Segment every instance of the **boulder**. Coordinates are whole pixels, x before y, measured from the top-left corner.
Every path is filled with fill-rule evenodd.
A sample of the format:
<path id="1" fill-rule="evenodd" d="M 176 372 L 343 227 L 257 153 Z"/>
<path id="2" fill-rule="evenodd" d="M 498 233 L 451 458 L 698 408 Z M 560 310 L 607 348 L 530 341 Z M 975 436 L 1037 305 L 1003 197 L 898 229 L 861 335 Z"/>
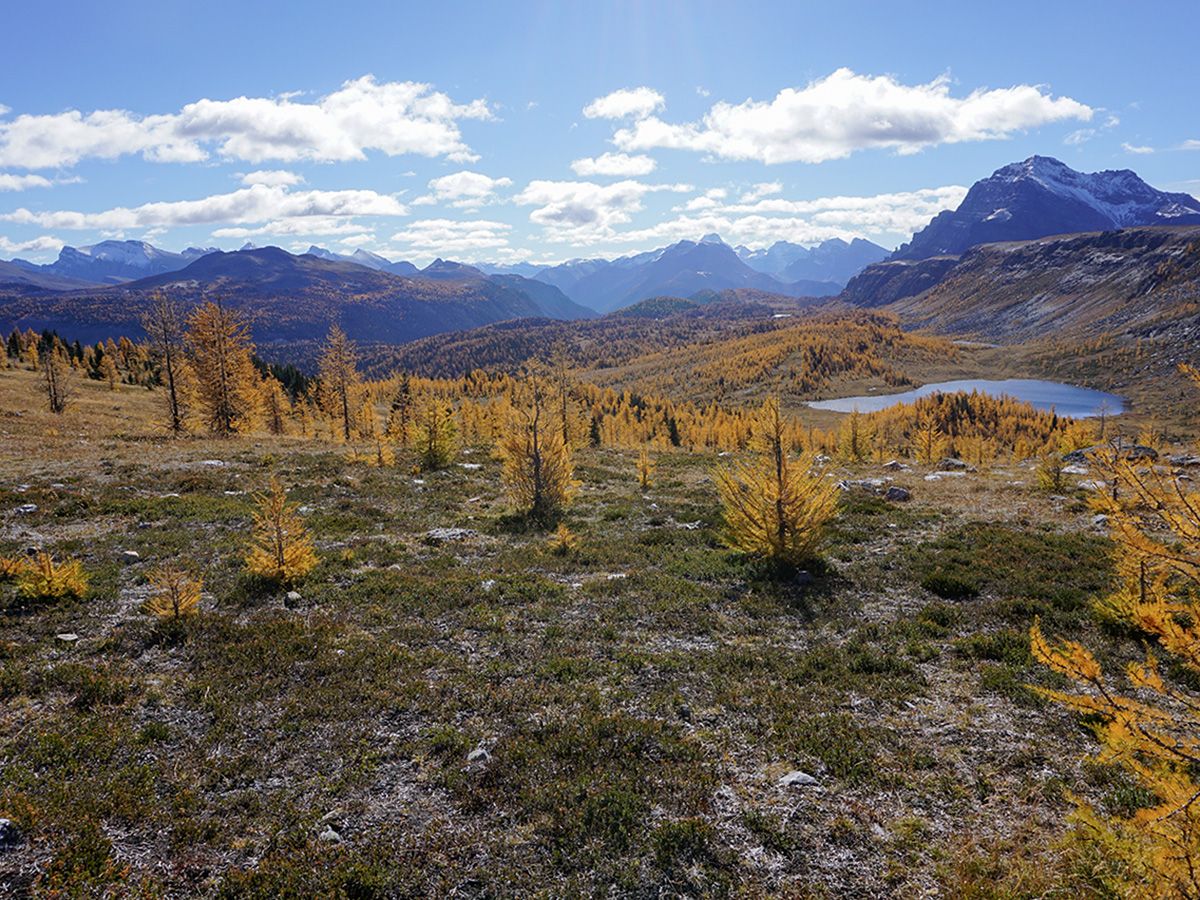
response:
<path id="1" fill-rule="evenodd" d="M 911 493 L 907 489 L 894 485 L 887 488 L 884 494 L 884 498 L 889 501 L 896 502 L 905 502 L 911 500 Z"/>
<path id="2" fill-rule="evenodd" d="M 12 850 L 20 846 L 23 842 L 23 837 L 20 831 L 14 822 L 7 818 L 0 818 L 0 852 Z"/>
<path id="3" fill-rule="evenodd" d="M 814 787 L 819 786 L 820 782 L 812 776 L 800 770 L 794 770 L 784 775 L 779 781 L 779 785 L 784 788 L 796 789 L 808 787 Z"/>
<path id="4" fill-rule="evenodd" d="M 424 538 L 427 543 L 437 544 L 462 541 L 478 537 L 479 533 L 472 529 L 457 527 L 437 527 L 426 532 Z"/>

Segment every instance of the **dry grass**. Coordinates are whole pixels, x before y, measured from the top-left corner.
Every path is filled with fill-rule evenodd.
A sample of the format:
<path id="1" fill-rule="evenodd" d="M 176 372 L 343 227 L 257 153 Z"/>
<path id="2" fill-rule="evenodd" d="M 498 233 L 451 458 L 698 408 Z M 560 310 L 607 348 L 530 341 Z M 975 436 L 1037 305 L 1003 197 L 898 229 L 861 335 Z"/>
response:
<path id="1" fill-rule="evenodd" d="M 544 534 L 516 528 L 502 497 L 498 463 L 477 447 L 444 471 L 413 477 L 409 450 L 392 469 L 349 463 L 340 447 L 286 437 L 169 440 L 146 429 L 156 397 L 139 389 L 80 384 L 77 407 L 60 421 L 37 408 L 34 373 L 0 371 L 0 557 L 37 547 L 81 559 L 92 583 L 82 600 L 31 607 L 0 583 L 0 815 L 16 820 L 27 841 L 0 856 L 0 891 L 246 896 L 346 896 L 652 893 L 829 896 L 909 896 L 1021 884 L 1078 895 L 1094 886 L 1098 864 L 1086 852 L 1060 846 L 1068 789 L 1117 804 L 1140 801 L 1116 775 L 1080 764 L 1089 739 L 1062 710 L 1038 705 L 1022 684 L 1044 678 L 1024 651 L 1023 630 L 1037 613 L 1119 657 L 1138 648 L 1097 628 L 1085 599 L 1107 576 L 1105 548 L 1077 491 L 1057 499 L 1032 491 L 1028 465 L 926 482 L 924 469 L 889 474 L 872 465 L 839 474 L 891 477 L 915 496 L 902 506 L 856 492 L 846 494 L 821 566 L 782 584 L 722 545 L 711 456 L 660 453 L 651 489 L 639 486 L 633 454 L 602 450 L 578 454 L 579 497 L 565 520 L 576 543 L 560 554 Z M 275 474 L 287 480 L 322 559 L 294 597 L 246 579 L 240 570 L 256 492 Z M 161 563 L 186 564 L 205 580 L 205 603 L 186 621 L 161 621 L 145 613 L 149 574 Z M 933 575 L 1020 570 L 1021 578 L 977 579 L 972 599 L 945 600 L 921 585 Z M 779 777 L 796 768 L 818 777 L 818 788 L 783 788 Z M 426 539 L 440 525 L 471 529 L 457 542 Z"/>

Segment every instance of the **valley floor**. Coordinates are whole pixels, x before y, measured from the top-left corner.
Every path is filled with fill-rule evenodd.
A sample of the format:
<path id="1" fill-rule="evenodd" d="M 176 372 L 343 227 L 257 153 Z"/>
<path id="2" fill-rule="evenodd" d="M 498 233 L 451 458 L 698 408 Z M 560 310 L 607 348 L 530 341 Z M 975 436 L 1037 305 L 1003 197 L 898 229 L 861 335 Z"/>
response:
<path id="1" fill-rule="evenodd" d="M 508 523 L 496 462 L 485 448 L 468 448 L 447 471 L 414 476 L 408 454 L 384 470 L 346 461 L 345 448 L 292 438 L 168 441 L 145 433 L 154 397 L 142 389 L 83 384 L 76 408 L 59 421 L 35 409 L 33 375 L 9 370 L 0 378 L 0 556 L 40 547 L 82 560 L 93 581 L 82 601 L 30 606 L 0 584 L 0 815 L 16 822 L 23 843 L 0 853 L 0 895 L 113 892 L 151 896 L 461 896 L 729 894 L 814 897 L 1098 895 L 1101 863 L 1066 830 L 1072 792 L 1126 812 L 1145 800 L 1120 773 L 1085 761 L 1093 741 L 1075 719 L 1025 687 L 1051 680 L 1028 656 L 1028 626 L 1040 615 L 1048 632 L 1077 636 L 1108 660 L 1133 657 L 1137 644 L 1099 628 L 1089 603 L 1111 580 L 1109 549 L 1078 488 L 1056 498 L 1035 491 L 1026 465 L 927 479 L 930 470 L 838 469 L 839 478 L 891 478 L 914 496 L 903 504 L 848 490 L 821 568 L 782 584 L 722 545 L 711 454 L 662 453 L 651 489 L 640 490 L 631 453 L 584 449 L 576 459 L 581 491 L 566 520 L 580 543 L 566 553 Z M 322 563 L 292 594 L 259 591 L 240 574 L 252 499 L 273 474 L 286 483 L 317 543 Z M 167 558 L 188 561 L 206 575 L 201 613 L 179 628 L 158 623 L 143 612 L 148 567 Z M 797 770 L 815 784 L 788 784 Z"/>

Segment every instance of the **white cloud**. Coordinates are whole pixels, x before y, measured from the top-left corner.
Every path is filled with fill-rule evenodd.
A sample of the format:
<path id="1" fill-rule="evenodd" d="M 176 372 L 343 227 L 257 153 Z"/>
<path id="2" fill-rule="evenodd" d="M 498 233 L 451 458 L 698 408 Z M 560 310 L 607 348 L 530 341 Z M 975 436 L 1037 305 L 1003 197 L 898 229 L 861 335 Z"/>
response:
<path id="1" fill-rule="evenodd" d="M 5 173 L 0 173 L 0 191 L 22 191 L 30 188 L 49 187 L 54 183 L 50 180 L 38 175 L 17 175 Z"/>
<path id="2" fill-rule="evenodd" d="M 309 102 L 299 101 L 294 93 L 271 98 L 239 97 L 228 100 L 200 99 L 174 113 L 140 116 L 126 110 L 70 111 L 48 115 L 21 115 L 9 121 L 0 121 L 0 165 L 30 169 L 69 166 L 85 158 L 114 158 L 135 153 L 157 162 L 196 162 L 208 159 L 212 147 L 220 157 L 258 163 L 268 160 L 346 161 L 364 159 L 369 150 L 393 156 L 409 153 L 460 161 L 477 158 L 463 140 L 458 121 L 493 117 L 483 99 L 460 104 L 426 84 L 411 82 L 378 82 L 370 75 L 344 83 L 338 90 Z"/>
<path id="3" fill-rule="evenodd" d="M 743 193 L 740 199 L 740 203 L 751 203 L 769 196 L 776 195 L 782 192 L 782 184 L 778 182 L 763 182 L 754 184 L 751 188 Z"/>
<path id="4" fill-rule="evenodd" d="M 33 212 L 24 207 L 0 216 L 0 220 L 49 228 L 117 230 L 219 223 L 243 224 L 312 217 L 398 216 L 407 214 L 407 208 L 393 197 L 369 190 L 311 191 L 290 192 L 287 188 L 257 184 L 225 194 L 214 195 L 196 200 L 154 202 L 131 208 L 120 207 L 93 213 L 70 211 Z"/>
<path id="5" fill-rule="evenodd" d="M 214 239 L 245 239 L 253 237 L 274 236 L 292 236 L 301 235 L 326 237 L 344 235 L 354 235 L 364 232 L 364 226 L 352 220 L 333 216 L 302 216 L 280 218 L 255 226 L 231 226 L 215 229 L 211 235 Z"/>
<path id="6" fill-rule="evenodd" d="M 546 238 L 555 241 L 571 241 L 582 237 L 593 238 L 609 233 L 614 226 L 629 222 L 633 213 L 640 211 L 645 194 L 657 192 L 687 192 L 693 190 L 693 186 L 681 184 L 648 184 L 631 180 L 625 180 L 606 185 L 583 181 L 558 181 L 534 180 L 514 200 L 517 204 L 538 207 L 530 213 L 530 221 L 546 227 Z"/>
<path id="7" fill-rule="evenodd" d="M 575 174 L 583 177 L 604 176 L 618 176 L 627 177 L 648 175 L 656 169 L 656 161 L 646 155 L 630 155 L 622 153 L 607 152 L 596 158 L 587 157 L 575 160 L 570 165 Z"/>
<path id="8" fill-rule="evenodd" d="M 0 235 L 0 251 L 7 254 L 57 252 L 65 243 L 61 240 L 52 236 L 41 236 L 25 241 L 13 241 L 4 236 Z"/>
<path id="9" fill-rule="evenodd" d="M 967 187 L 951 185 L 937 188 L 870 196 L 836 196 L 799 200 L 772 197 L 750 202 L 721 203 L 725 192 L 721 189 L 711 189 L 677 210 L 681 215 L 644 228 L 598 235 L 592 241 L 587 234 L 578 235 L 580 244 L 606 242 L 656 246 L 683 239 L 694 240 L 704 234 L 715 232 L 731 243 L 752 246 L 768 246 L 778 240 L 809 244 L 832 238 L 849 239 L 869 234 L 885 242 L 897 243 L 928 223 L 931 218 L 942 210 L 956 207 L 966 195 Z"/>
<path id="10" fill-rule="evenodd" d="M 1067 134 L 1062 142 L 1069 146 L 1078 146 L 1084 144 L 1097 135 L 1097 129 L 1088 128 L 1075 130 Z"/>
<path id="11" fill-rule="evenodd" d="M 446 203 L 457 208 L 474 208 L 497 200 L 495 193 L 497 189 L 511 186 L 512 182 L 508 177 L 494 178 L 479 173 L 466 170 L 436 178 L 427 183 L 432 193 L 414 200 L 414 205 L 429 205 L 439 203 Z"/>
<path id="12" fill-rule="evenodd" d="M 587 118 L 597 118 L 618 119 L 627 117 L 642 118 L 665 107 L 665 99 L 662 94 L 648 87 L 643 86 L 631 89 L 621 89 L 594 100 L 584 108 L 583 113 Z"/>
<path id="13" fill-rule="evenodd" d="M 700 122 L 672 124 L 650 115 L 616 132 L 613 140 L 622 151 L 642 151 L 657 148 L 687 149 L 723 159 L 756 160 L 769 164 L 792 162 L 816 163 L 845 157 L 861 149 L 887 148 L 906 155 L 937 144 L 1005 138 L 1018 131 L 1062 120 L 1091 120 L 1093 109 L 1071 98 L 1050 96 L 1041 86 L 1021 85 L 999 89 L 978 89 L 961 98 L 951 96 L 949 80 L 943 76 L 927 84 L 905 85 L 888 76 L 864 76 L 843 68 L 800 89 L 786 88 L 769 101 L 748 100 L 737 105 L 721 102 L 714 105 Z"/>
<path id="14" fill-rule="evenodd" d="M 1153 154 L 1155 151 L 1154 147 L 1146 145 L 1135 145 L 1128 142 L 1124 142 L 1120 145 L 1124 151 L 1131 154 L 1140 155 L 1144 155 Z"/>
<path id="15" fill-rule="evenodd" d="M 727 196 L 729 192 L 723 188 L 713 188 L 705 191 L 702 195 L 692 198 L 680 207 L 676 207 L 674 211 L 701 211 L 719 207 Z"/>
<path id="16" fill-rule="evenodd" d="M 1180 145 L 1180 149 L 1185 150 L 1200 150 L 1200 139 L 1187 139 Z"/>
<path id="17" fill-rule="evenodd" d="M 449 256 L 508 247 L 508 236 L 512 226 L 502 222 L 489 220 L 460 221 L 440 218 L 415 221 L 392 236 L 391 241 L 401 248 L 400 252 L 426 255 Z"/>
<path id="18" fill-rule="evenodd" d="M 249 186 L 254 185 L 277 186 L 293 186 L 304 182 L 304 178 L 299 174 L 285 170 L 258 170 L 244 174 L 240 178 L 241 184 Z"/>

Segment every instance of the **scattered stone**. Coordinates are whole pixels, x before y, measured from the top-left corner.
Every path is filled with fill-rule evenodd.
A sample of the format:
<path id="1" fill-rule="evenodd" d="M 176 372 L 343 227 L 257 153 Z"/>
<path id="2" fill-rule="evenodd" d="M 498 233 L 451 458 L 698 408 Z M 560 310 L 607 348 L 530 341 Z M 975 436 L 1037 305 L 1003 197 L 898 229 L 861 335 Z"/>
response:
<path id="1" fill-rule="evenodd" d="M 477 470 L 482 468 L 482 464 L 476 463 L 459 463 L 460 467 L 466 470 Z"/>
<path id="2" fill-rule="evenodd" d="M 1173 466 L 1181 468 L 1195 467 L 1200 466 L 1200 456 L 1185 454 L 1170 456 L 1168 462 Z"/>
<path id="3" fill-rule="evenodd" d="M 897 486 L 889 486 L 884 495 L 884 499 L 893 502 L 905 502 L 911 500 L 911 492 L 904 488 Z"/>
<path id="4" fill-rule="evenodd" d="M 628 577 L 626 573 L 610 573 L 606 575 L 606 580 L 610 581 L 626 579 Z"/>
<path id="5" fill-rule="evenodd" d="M 870 493 L 880 493 L 886 487 L 886 482 L 882 479 L 862 479 L 860 480 L 842 480 L 838 482 L 836 486 L 843 491 L 861 490 Z"/>
<path id="6" fill-rule="evenodd" d="M 74 633 L 66 632 L 57 634 L 56 638 L 61 641 L 68 643 L 73 643 L 79 640 L 79 636 Z"/>
<path id="7" fill-rule="evenodd" d="M 1135 444 L 1126 444 L 1119 439 L 1111 443 L 1095 445 L 1068 453 L 1063 457 L 1064 461 L 1070 464 L 1078 464 L 1088 462 L 1091 456 L 1095 454 L 1115 451 L 1120 456 L 1127 459 L 1135 460 L 1142 459 L 1157 460 L 1158 452 L 1153 448 L 1147 446 Z"/>
<path id="8" fill-rule="evenodd" d="M 487 749 L 481 746 L 478 746 L 467 755 L 467 761 L 468 765 L 476 763 L 485 764 L 491 760 L 491 755 Z"/>
<path id="9" fill-rule="evenodd" d="M 153 527 L 151 523 L 147 522 L 139 522 L 136 526 L 138 530 L 144 530 L 149 529 Z"/>
<path id="10" fill-rule="evenodd" d="M 490 593 L 495 587 L 497 582 L 493 579 L 488 579 L 481 582 L 481 587 L 485 592 Z"/>
<path id="11" fill-rule="evenodd" d="M 692 722 L 693 714 L 690 706 L 683 704 L 679 706 L 678 712 L 680 719 L 686 722 Z"/>
<path id="12" fill-rule="evenodd" d="M 931 482 L 940 481 L 943 475 L 932 473 L 924 476 L 924 481 Z"/>
<path id="13" fill-rule="evenodd" d="M 1107 528 L 1108 518 L 1105 514 L 1098 514 L 1092 517 L 1091 522 L 1092 527 L 1097 528 Z"/>
<path id="14" fill-rule="evenodd" d="M 127 563 L 138 562 L 141 558 L 139 552 L 134 550 L 124 550 L 121 554 L 123 560 Z"/>
<path id="15" fill-rule="evenodd" d="M 293 590 L 287 592 L 285 596 L 285 600 L 288 605 L 298 603 L 302 600 L 302 595 L 297 591 Z"/>
<path id="16" fill-rule="evenodd" d="M 779 782 L 780 786 L 786 788 L 798 788 L 819 786 L 819 781 L 811 775 L 799 770 L 793 770 L 782 777 Z"/>
<path id="17" fill-rule="evenodd" d="M 1102 491 L 1107 490 L 1107 485 L 1105 481 L 1101 480 L 1087 480 L 1079 482 L 1079 487 L 1085 490 Z"/>
<path id="18" fill-rule="evenodd" d="M 20 846 L 23 842 L 23 837 L 20 831 L 16 825 L 12 820 L 5 818 L 0 818 L 0 852 L 11 850 Z"/>
<path id="19" fill-rule="evenodd" d="M 697 520 L 693 522 L 678 522 L 677 526 L 682 529 L 689 530 L 698 530 L 702 524 L 702 520 Z"/>
<path id="20" fill-rule="evenodd" d="M 882 468 L 891 471 L 909 471 L 910 466 L 899 461 L 899 460 L 894 459 L 882 465 Z"/>
<path id="21" fill-rule="evenodd" d="M 203 460 L 198 465 L 212 467 L 225 467 L 227 463 L 220 460 L 211 459 L 209 460 Z"/>
<path id="22" fill-rule="evenodd" d="M 330 826 L 327 825 L 325 829 L 319 834 L 319 839 L 324 842 L 333 843 L 341 843 L 343 840 L 342 836 Z"/>
<path id="23" fill-rule="evenodd" d="M 1062 470 L 1062 474 L 1073 475 L 1079 475 L 1081 476 L 1090 474 L 1087 466 L 1076 464 L 1075 464 L 1065 466 Z"/>
<path id="24" fill-rule="evenodd" d="M 19 514 L 32 514 L 38 510 L 38 506 L 32 503 L 28 503 L 17 507 L 15 512 Z"/>
<path id="25" fill-rule="evenodd" d="M 427 543 L 434 544 L 462 541 L 478 537 L 479 533 L 472 529 L 456 527 L 437 527 L 426 532 L 424 538 Z"/>
<path id="26" fill-rule="evenodd" d="M 974 467 L 970 466 L 967 462 L 959 459 L 947 457 L 942 459 L 937 466 L 938 470 L 944 472 L 961 472 L 974 471 Z"/>

